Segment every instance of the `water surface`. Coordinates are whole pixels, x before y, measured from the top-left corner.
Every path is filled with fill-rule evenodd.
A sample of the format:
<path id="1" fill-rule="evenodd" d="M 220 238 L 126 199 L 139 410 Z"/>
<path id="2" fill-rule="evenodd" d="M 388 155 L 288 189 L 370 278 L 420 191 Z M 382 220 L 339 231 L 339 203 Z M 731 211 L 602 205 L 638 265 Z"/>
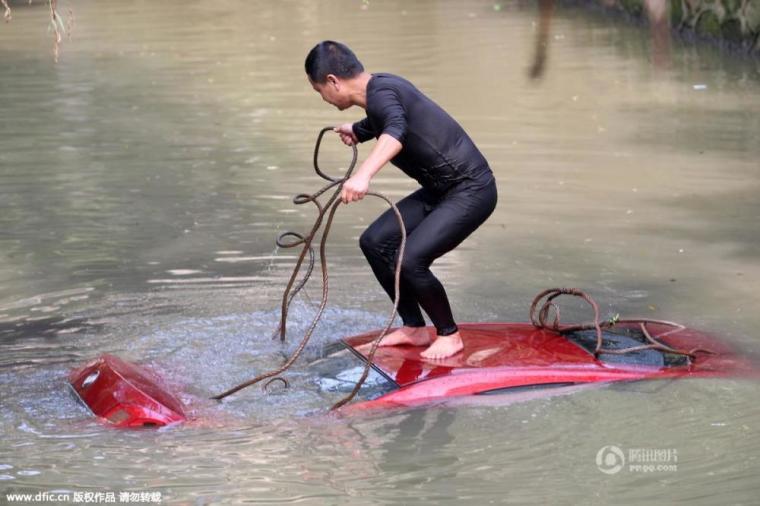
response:
<path id="1" fill-rule="evenodd" d="M 303 359 L 290 375 L 294 389 L 266 397 L 255 387 L 219 406 L 202 399 L 281 362 L 309 323 L 321 294 L 318 282 L 305 291 L 294 309 L 289 344 L 282 349 L 268 340 L 295 253 L 274 247 L 274 237 L 286 230 L 306 230 L 315 213 L 289 199 L 322 184 L 311 170 L 312 145 L 321 126 L 360 119 L 359 109 L 341 113 L 322 102 L 304 79 L 302 58 L 317 41 L 330 37 L 351 44 L 369 70 L 395 72 L 410 79 L 460 120 L 490 161 L 499 182 L 500 205 L 483 228 L 436 265 L 460 321 L 525 321 L 532 295 L 551 286 L 576 286 L 594 295 L 605 313 L 668 319 L 717 334 L 749 354 L 758 354 L 759 283 L 760 79 L 756 64 L 711 49 L 672 42 L 669 66 L 654 66 L 649 32 L 588 11 L 560 8 L 552 22 L 548 67 L 539 81 L 528 78 L 538 17 L 532 3 L 428 1 L 269 2 L 228 0 L 212 2 L 76 2 L 73 38 L 64 42 L 59 63 L 52 63 L 45 6 L 15 5 L 13 21 L 0 27 L 0 413 L 0 491 L 159 491 L 169 504 L 295 503 L 316 504 L 502 503 L 619 504 L 688 501 L 692 504 L 750 504 L 757 501 L 760 446 L 757 383 L 745 380 L 697 380 L 599 389 L 493 407 L 432 407 L 350 420 L 325 414 L 335 395 L 321 390 L 307 367 L 325 345 L 343 336 L 382 326 L 391 308 L 357 248 L 357 236 L 383 208 L 381 201 L 356 204 L 338 214 L 328 248 L 331 283 L 329 309 Z M 158 431 L 113 431 L 97 423 L 66 393 L 65 376 L 70 369 L 105 351 L 161 369 L 199 416 L 199 423 Z M 595 456 L 605 446 L 677 450 L 677 471 L 600 473 Z M 398 170 L 387 166 L 373 186 L 397 200 L 415 188 Z M 323 166 L 337 175 L 348 164 L 349 152 L 336 142 L 326 142 Z M 563 317 L 587 319 L 580 306 L 573 305 Z"/>

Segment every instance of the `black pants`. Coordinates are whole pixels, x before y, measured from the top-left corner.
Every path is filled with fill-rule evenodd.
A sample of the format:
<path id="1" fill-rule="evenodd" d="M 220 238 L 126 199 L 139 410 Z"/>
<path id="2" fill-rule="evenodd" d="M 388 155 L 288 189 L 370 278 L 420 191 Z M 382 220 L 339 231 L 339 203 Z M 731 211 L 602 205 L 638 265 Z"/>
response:
<path id="1" fill-rule="evenodd" d="M 449 335 L 458 331 L 444 287 L 429 269 L 433 261 L 456 247 L 488 218 L 496 206 L 497 194 L 495 182 L 490 172 L 477 180 L 467 180 L 460 183 L 441 196 L 423 188 L 402 199 L 397 206 L 403 218 L 407 232 L 407 240 L 401 270 L 400 294 L 398 312 L 405 326 L 422 327 L 425 323 L 420 307 L 427 313 L 435 326 L 438 335 Z M 395 213 L 389 209 L 370 225 L 360 238 L 360 245 L 376 277 L 393 301 L 395 295 L 395 264 L 401 237 L 401 233 Z"/>

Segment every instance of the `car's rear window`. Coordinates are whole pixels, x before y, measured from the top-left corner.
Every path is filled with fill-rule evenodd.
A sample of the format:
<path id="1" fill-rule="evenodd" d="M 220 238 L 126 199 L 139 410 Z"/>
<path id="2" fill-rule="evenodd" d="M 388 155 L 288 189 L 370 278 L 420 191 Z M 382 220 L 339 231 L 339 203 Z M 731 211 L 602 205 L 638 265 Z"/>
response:
<path id="1" fill-rule="evenodd" d="M 688 356 L 670 353 L 652 349 L 647 349 L 623 354 L 601 353 L 598 358 L 602 363 L 640 365 L 658 367 L 676 367 L 688 365 Z M 604 329 L 602 333 L 603 341 L 602 349 L 613 350 L 619 350 L 643 345 L 649 343 L 641 330 L 634 328 L 620 327 L 613 330 Z M 596 331 L 592 329 L 564 334 L 568 339 L 593 355 L 597 342 Z"/>

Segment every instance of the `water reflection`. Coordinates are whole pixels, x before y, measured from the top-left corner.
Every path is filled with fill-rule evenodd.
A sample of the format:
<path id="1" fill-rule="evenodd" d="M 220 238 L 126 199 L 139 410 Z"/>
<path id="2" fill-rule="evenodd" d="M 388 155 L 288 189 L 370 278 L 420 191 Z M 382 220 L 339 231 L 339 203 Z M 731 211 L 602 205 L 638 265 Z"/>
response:
<path id="1" fill-rule="evenodd" d="M 538 0 L 538 17 L 536 38 L 533 62 L 530 68 L 529 74 L 531 78 L 536 79 L 541 78 L 545 70 L 550 36 L 550 25 L 554 10 L 554 0 Z"/>

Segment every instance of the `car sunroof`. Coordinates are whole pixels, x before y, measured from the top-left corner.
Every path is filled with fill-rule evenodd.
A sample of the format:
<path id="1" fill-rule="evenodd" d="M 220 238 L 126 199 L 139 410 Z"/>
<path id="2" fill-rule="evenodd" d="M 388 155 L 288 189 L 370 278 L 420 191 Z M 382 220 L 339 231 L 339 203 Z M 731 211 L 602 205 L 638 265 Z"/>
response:
<path id="1" fill-rule="evenodd" d="M 598 359 L 605 363 L 652 366 L 657 367 L 676 367 L 688 365 L 688 357 L 681 355 L 665 352 L 653 349 L 646 349 L 623 354 L 600 353 Z M 649 344 L 642 332 L 638 329 L 621 327 L 614 330 L 604 329 L 602 333 L 603 344 L 601 349 L 618 350 Z M 563 334 L 568 339 L 591 354 L 595 352 L 597 341 L 596 331 L 592 329 Z"/>

